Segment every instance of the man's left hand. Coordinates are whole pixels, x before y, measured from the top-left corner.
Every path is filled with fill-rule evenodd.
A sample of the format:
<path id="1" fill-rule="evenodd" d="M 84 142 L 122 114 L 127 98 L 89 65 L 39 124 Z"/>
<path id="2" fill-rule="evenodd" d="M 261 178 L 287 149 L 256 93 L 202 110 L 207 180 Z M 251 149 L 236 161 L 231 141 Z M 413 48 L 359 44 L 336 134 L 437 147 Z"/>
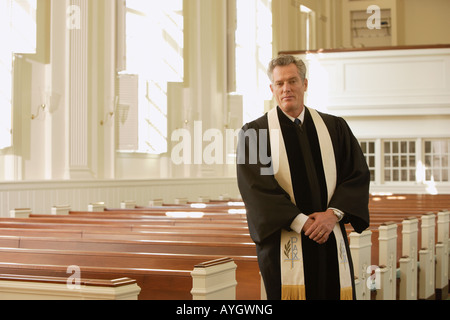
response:
<path id="1" fill-rule="evenodd" d="M 303 230 L 308 237 L 319 244 L 323 244 L 326 243 L 338 220 L 338 219 L 331 208 L 325 212 L 319 212 L 311 214 L 305 224 Z"/>

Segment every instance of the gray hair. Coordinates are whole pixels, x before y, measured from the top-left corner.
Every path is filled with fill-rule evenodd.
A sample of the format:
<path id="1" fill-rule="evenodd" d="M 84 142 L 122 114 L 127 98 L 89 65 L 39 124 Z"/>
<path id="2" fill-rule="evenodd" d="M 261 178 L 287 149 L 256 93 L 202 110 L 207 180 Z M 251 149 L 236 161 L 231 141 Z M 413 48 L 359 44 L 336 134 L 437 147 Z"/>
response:
<path id="1" fill-rule="evenodd" d="M 286 66 L 291 64 L 295 64 L 297 66 L 298 72 L 303 82 L 304 79 L 305 81 L 307 70 L 305 63 L 300 59 L 298 59 L 291 55 L 281 55 L 269 62 L 269 65 L 267 73 L 272 84 L 273 82 L 273 70 L 278 66 Z"/>

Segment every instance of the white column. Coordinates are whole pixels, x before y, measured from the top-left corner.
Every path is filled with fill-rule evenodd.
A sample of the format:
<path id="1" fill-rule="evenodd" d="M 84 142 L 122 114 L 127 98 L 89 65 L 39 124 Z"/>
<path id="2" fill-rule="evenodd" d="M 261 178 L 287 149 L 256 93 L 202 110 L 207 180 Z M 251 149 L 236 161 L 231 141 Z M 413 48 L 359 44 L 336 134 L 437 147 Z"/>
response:
<path id="1" fill-rule="evenodd" d="M 184 50 L 185 72 L 185 85 L 188 91 L 186 95 L 186 108 L 190 111 L 186 116 L 182 125 L 191 132 L 192 140 L 192 164 L 190 168 L 190 175 L 199 177 L 219 175 L 223 175 L 224 165 L 214 165 L 206 166 L 203 157 L 203 152 L 210 142 L 202 140 L 204 132 L 210 129 L 217 129 L 224 134 L 225 118 L 227 106 L 227 0 L 212 1 L 208 0 L 184 0 L 184 12 L 187 17 L 185 21 L 184 39 L 185 46 Z M 195 125 L 195 121 L 201 121 L 201 125 Z"/>
<path id="2" fill-rule="evenodd" d="M 93 59 L 99 64 L 104 64 L 103 72 L 98 72 L 97 77 L 97 85 L 103 87 L 103 91 L 92 92 L 92 95 L 96 100 L 101 102 L 98 106 L 98 117 L 97 122 L 94 122 L 94 128 L 98 128 L 97 164 L 92 168 L 97 168 L 98 178 L 111 179 L 115 179 L 115 173 L 116 146 L 115 135 L 115 122 L 118 116 L 115 103 L 116 99 L 116 92 L 115 85 L 118 68 L 116 66 L 116 53 L 117 49 L 116 32 L 120 26 L 116 22 L 119 14 L 117 6 L 122 5 L 124 1 L 114 0 L 106 0 L 99 2 L 95 12 L 96 20 L 103 23 L 97 26 L 98 29 L 97 34 L 103 40 L 93 44 L 93 49 L 97 54 Z"/>

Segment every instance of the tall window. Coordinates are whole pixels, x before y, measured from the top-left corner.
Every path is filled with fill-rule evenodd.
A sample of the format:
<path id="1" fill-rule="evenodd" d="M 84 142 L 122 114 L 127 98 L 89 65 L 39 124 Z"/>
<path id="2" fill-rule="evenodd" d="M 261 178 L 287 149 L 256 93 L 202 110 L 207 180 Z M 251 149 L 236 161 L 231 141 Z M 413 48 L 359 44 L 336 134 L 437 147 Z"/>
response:
<path id="1" fill-rule="evenodd" d="M 374 141 L 361 141 L 361 148 L 364 154 L 369 168 L 371 180 L 372 182 L 375 181 L 376 164 L 375 143 Z"/>
<path id="2" fill-rule="evenodd" d="M 148 1 L 144 0 L 127 0 L 126 32 L 127 38 L 126 43 L 127 69 L 124 73 L 138 75 L 138 122 L 138 143 L 139 147 L 136 151 L 154 154 L 159 154 L 167 152 L 167 141 L 168 137 L 167 128 L 167 82 L 183 82 L 183 0 Z"/>
<path id="3" fill-rule="evenodd" d="M 424 144 L 425 168 L 425 181 L 444 182 L 449 182 L 449 177 L 450 167 L 449 163 L 450 151 L 450 139 L 444 139 L 440 140 L 425 140 Z"/>
<path id="4" fill-rule="evenodd" d="M 310 50 L 315 48 L 315 27 L 314 29 L 315 21 L 315 12 L 309 8 L 303 5 L 300 5 L 300 12 L 301 12 L 305 29 L 305 50 Z"/>
<path id="5" fill-rule="evenodd" d="M 12 75 L 13 57 L 14 53 L 36 53 L 36 12 L 37 0 L 1 0 L 0 3 L 0 103 L 0 149 L 6 148 L 11 146 L 11 135 L 12 123 L 11 119 L 12 105 Z"/>
<path id="6" fill-rule="evenodd" d="M 384 141 L 384 182 L 416 182 L 416 169 L 417 165 L 416 152 L 416 142 L 407 140 L 391 140 L 387 141 Z"/>
<path id="7" fill-rule="evenodd" d="M 236 92 L 243 96 L 244 123 L 254 119 L 258 115 L 262 115 L 264 111 L 264 101 L 273 99 L 269 88 L 270 82 L 267 76 L 266 72 L 268 64 L 272 57 L 272 12 L 271 8 L 272 4 L 272 0 L 236 0 L 237 18 L 236 43 Z"/>

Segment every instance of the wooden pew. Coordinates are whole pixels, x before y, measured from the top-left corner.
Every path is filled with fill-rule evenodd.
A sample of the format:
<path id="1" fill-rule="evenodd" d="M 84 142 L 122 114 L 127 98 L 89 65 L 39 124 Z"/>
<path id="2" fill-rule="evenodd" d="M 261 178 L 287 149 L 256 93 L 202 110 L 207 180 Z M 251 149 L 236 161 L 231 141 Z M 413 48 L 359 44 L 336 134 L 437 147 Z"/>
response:
<path id="1" fill-rule="evenodd" d="M 116 277 L 128 277 L 135 280 L 141 289 L 138 299 L 141 300 L 189 300 L 192 298 L 189 292 L 192 284 L 191 271 L 185 270 L 166 270 L 139 268 L 119 268 L 82 266 L 81 271 L 82 277 L 109 280 Z M 61 265 L 53 264 L 49 265 L 40 263 L 16 263 L 0 262 L 0 273 L 24 275 L 67 277 L 71 275 L 67 272 L 68 265 Z"/>
<path id="2" fill-rule="evenodd" d="M 233 234 L 245 232 L 248 232 L 248 227 L 244 226 L 226 226 L 218 224 L 210 225 L 195 225 L 190 224 L 186 225 L 180 224 L 175 225 L 165 224 L 154 224 L 150 225 L 136 224 L 129 225 L 121 224 L 108 224 L 100 221 L 89 223 L 80 222 L 72 223 L 67 222 L 65 223 L 53 223 L 49 221 L 45 222 L 25 221 L 20 221 L 16 220 L 6 221 L 0 218 L 0 228 L 18 228 L 37 229 L 70 230 L 96 231 L 100 230 L 116 232 L 135 232 L 160 231 L 182 233 L 192 233 L 193 227 L 199 232 L 206 234 L 215 234 L 222 233 Z"/>
<path id="3" fill-rule="evenodd" d="M 34 247 L 39 246 L 43 243 L 46 242 L 45 247 L 51 246 L 55 248 L 61 247 L 55 244 L 56 243 L 60 242 L 62 247 L 66 249 L 67 249 L 67 244 L 69 240 L 69 239 L 66 238 L 67 241 L 55 241 L 52 240 L 48 241 L 50 239 L 43 240 L 45 239 L 25 239 L 23 238 L 19 241 L 25 246 L 30 246 Z M 80 222 L 80 220 L 76 221 L 77 222 L 75 226 L 71 224 L 70 224 L 68 219 L 52 219 L 50 220 L 51 217 L 47 218 L 49 219 L 44 218 L 46 221 L 46 227 L 53 225 L 56 223 L 61 222 L 60 226 L 64 226 L 69 228 L 71 226 L 77 228 L 81 226 L 84 228 L 88 227 L 90 230 L 93 230 L 89 227 L 93 226 L 92 220 L 88 221 L 84 220 Z M 36 225 L 42 226 L 43 224 L 43 219 L 35 218 L 31 218 L 26 221 L 25 221 L 18 219 L 14 219 L 14 221 L 11 221 L 3 220 L 0 224 L 3 222 L 6 225 L 10 224 L 8 225 L 10 226 L 16 222 L 16 226 L 21 225 L 22 227 L 25 226 L 32 229 L 32 225 Z M 116 224 L 117 221 L 102 221 L 98 226 L 102 225 L 100 226 L 103 230 L 105 226 L 109 228 L 113 227 L 114 232 L 116 232 L 116 234 L 120 234 L 121 231 L 122 233 L 124 224 L 121 220 L 119 224 L 122 228 L 118 228 Z M 230 248 L 230 244 L 227 244 L 227 247 L 223 246 L 223 248 L 228 248 L 225 250 L 230 250 L 234 252 L 235 255 L 236 253 L 236 247 L 234 247 Z M 209 252 L 210 254 L 213 250 L 213 253 L 217 253 L 217 244 L 214 249 L 213 246 L 210 246 Z M 245 254 L 248 255 L 253 254 L 254 256 L 255 251 L 253 247 L 251 254 L 248 250 Z M 124 250 L 123 245 L 125 244 L 121 243 L 119 246 L 119 251 L 120 251 Z M 102 244 L 103 246 L 105 243 L 110 244 L 112 244 L 110 240 L 106 241 L 103 241 Z M 256 257 L 255 259 L 255 263 L 252 265 L 258 270 L 256 261 Z M 83 241 L 79 241 L 76 243 L 86 245 L 86 242 L 83 243 Z M 160 249 L 165 252 L 167 251 L 167 247 L 163 249 Z M 4 238 L 3 240 L 6 241 L 11 240 L 11 239 Z M 258 298 L 257 297 L 253 295 L 252 299 Z M 236 228 L 238 229 L 232 231 L 241 230 L 241 228 Z M 251 242 L 250 247 L 255 245 Z M 248 244 L 244 246 L 248 248 L 249 248 Z M 83 231 L 83 233 L 86 234 L 86 230 Z M 239 275 L 243 272 L 238 272 Z M 234 229 L 233 226 L 229 227 Z M 138 226 L 141 226 L 140 222 Z M 73 243 L 72 239 L 71 241 L 70 239 L 71 243 Z M 126 248 L 127 251 L 130 248 Z M 141 249 L 135 249 L 138 250 L 143 250 Z M 48 223 L 51 221 L 53 223 Z M 259 281 L 256 283 L 259 284 Z M 161 244 L 160 242 L 159 245 Z M 259 273 L 258 276 L 259 278 Z"/>
<path id="4" fill-rule="evenodd" d="M 68 266 L 75 265 L 80 267 L 82 277 L 107 278 L 111 279 L 121 275 L 137 280 L 138 285 L 142 289 L 139 299 L 171 299 L 175 300 L 182 299 L 191 299 L 190 292 L 192 285 L 191 273 L 194 266 L 207 261 L 223 258 L 223 256 L 183 254 L 103 252 L 64 250 L 0 248 L 0 273 L 10 273 L 21 274 L 20 270 L 27 275 L 35 267 L 39 275 L 46 275 L 41 272 L 46 269 L 50 276 L 54 275 L 54 270 L 58 270 L 59 277 L 62 272 L 66 272 Z M 240 256 L 231 256 L 237 266 L 237 299 L 259 300 L 260 295 L 260 277 L 256 257 Z"/>
<path id="5" fill-rule="evenodd" d="M 438 201 L 433 197 L 424 197 L 408 196 L 401 199 L 401 201 L 393 201 L 399 197 L 395 196 L 388 200 L 384 199 L 373 202 L 371 198 L 371 224 L 368 230 L 371 234 L 371 264 L 379 265 L 380 238 L 379 229 L 383 222 L 390 220 L 397 224 L 397 239 L 396 244 L 390 246 L 397 250 L 397 265 L 401 279 L 407 276 L 410 279 L 414 279 L 407 286 L 401 287 L 402 283 L 398 284 L 397 298 L 401 297 L 405 300 L 407 296 L 411 299 L 417 299 L 417 285 L 414 285 L 418 273 L 417 266 L 418 256 L 422 256 L 423 265 L 426 261 L 430 261 L 428 269 L 433 268 L 433 271 L 422 272 L 422 282 L 434 282 L 434 269 L 432 261 L 434 256 L 430 252 L 436 252 L 436 271 L 441 272 L 441 279 L 444 274 L 443 269 L 448 269 L 448 249 L 448 231 L 449 227 L 448 223 L 443 221 L 448 217 L 442 217 L 440 231 L 443 235 L 440 240 L 434 239 L 433 233 L 439 230 L 437 225 L 428 226 L 424 222 L 422 227 L 418 228 L 418 220 L 422 222 L 423 218 L 428 216 L 430 211 L 434 211 L 440 208 L 448 208 L 450 205 L 450 195 L 440 196 Z M 439 296 L 438 291 L 444 292 L 444 296 L 448 295 L 448 281 L 442 290 L 436 286 L 436 296 Z M 411 231 L 409 224 L 415 222 L 415 231 Z M 351 234 L 352 228 L 347 226 L 347 234 Z M 419 243 L 423 244 L 424 248 L 420 251 Z M 447 243 L 447 248 L 444 247 L 443 243 Z M 422 230 L 427 230 L 423 235 Z M 438 254 L 442 261 L 437 258 Z M 391 266 L 390 271 L 394 270 Z"/>
<path id="6" fill-rule="evenodd" d="M 375 252 L 379 250 L 377 233 L 381 224 L 387 220 L 393 220 L 399 226 L 401 225 L 405 218 L 412 215 L 416 217 L 420 217 L 422 213 L 423 208 L 427 208 L 426 201 L 421 200 L 420 209 L 414 210 L 414 199 L 411 201 L 405 201 L 404 204 L 408 203 L 409 205 L 404 205 L 402 209 L 397 209 L 391 205 L 392 200 L 388 200 L 389 202 L 388 209 L 380 205 L 374 211 L 376 212 L 371 214 L 373 218 L 370 229 L 372 231 L 377 230 L 372 234 L 372 238 L 375 237 L 374 246 Z M 194 227 L 199 231 L 211 234 L 214 232 L 224 232 L 225 228 L 220 231 L 216 229 L 217 221 L 232 234 L 237 231 L 249 233 L 244 219 L 244 228 L 236 227 L 235 223 L 231 223 L 225 220 L 237 220 L 234 218 L 228 217 L 217 220 L 221 213 L 215 213 L 208 217 L 211 219 L 202 226 Z M 133 225 L 131 231 L 127 233 L 134 233 L 138 230 L 155 230 L 156 227 L 158 231 L 151 231 L 154 232 L 159 232 L 163 230 L 170 231 L 181 230 L 177 232 L 184 232 L 188 233 L 189 228 L 192 229 L 191 221 L 189 221 L 185 224 L 180 218 L 177 225 L 170 224 L 164 225 L 159 224 L 151 225 L 148 222 L 145 226 L 140 224 Z M 136 222 L 131 220 L 145 220 L 144 215 L 152 216 L 159 215 L 158 211 L 156 210 L 149 214 L 144 210 L 140 210 L 140 213 L 133 209 L 134 210 L 110 212 L 112 214 L 117 214 L 113 220 L 125 222 Z M 107 228 L 111 228 L 116 227 L 115 223 L 110 222 L 103 224 L 99 224 L 98 219 L 103 218 L 111 219 L 110 216 L 100 216 L 96 217 L 92 215 L 88 218 L 93 220 L 90 222 L 77 223 L 84 226 L 101 225 Z M 403 257 L 401 254 L 402 241 L 401 243 L 402 236 L 398 236 L 401 232 L 402 228 L 397 226 L 397 235 L 399 240 L 397 243 L 397 256 L 401 256 L 398 265 L 400 265 L 400 261 Z M 444 201 L 438 205 L 440 206 L 444 206 L 448 203 Z M 164 221 L 165 217 L 158 220 L 160 221 Z M 395 203 L 399 203 L 401 201 L 394 201 Z M 109 213 L 105 211 L 100 214 Z M 84 212 L 79 215 L 86 215 Z M 175 209 L 180 210 L 180 206 Z M 427 213 L 431 209 L 426 209 Z M 32 217 L 33 219 L 38 217 Z"/>
<path id="7" fill-rule="evenodd" d="M 159 219 L 161 220 L 169 218 L 176 218 L 177 212 L 179 216 L 187 216 L 192 213 L 195 216 L 196 213 L 199 217 L 200 214 L 204 215 L 198 219 L 207 220 L 221 219 L 224 220 L 236 220 L 245 221 L 246 219 L 245 215 L 239 214 L 217 213 L 206 213 L 202 211 L 184 211 L 160 212 L 138 212 L 132 211 L 126 210 L 128 211 L 112 211 L 96 212 L 92 213 L 83 211 L 73 211 L 69 212 L 69 216 L 73 218 L 74 217 L 98 218 L 121 219 Z M 48 217 L 48 215 L 35 214 L 31 214 L 30 217 Z"/>
<path id="8" fill-rule="evenodd" d="M 195 229 L 185 233 L 157 231 L 133 232 L 129 232 L 115 233 L 111 231 L 98 230 L 94 231 L 72 230 L 55 230 L 39 229 L 17 228 L 0 228 L 0 235 L 9 236 L 43 237 L 58 238 L 96 239 L 143 240 L 161 240 L 180 241 L 213 242 L 237 242 L 248 243 L 253 242 L 249 234 L 245 232 L 235 234 L 231 233 L 206 234 L 198 233 Z"/>
<path id="9" fill-rule="evenodd" d="M 0 274 L 0 300 L 136 300 L 141 290 L 137 285 L 135 280 L 127 278 L 123 278 L 110 280 L 90 279 L 77 279 L 74 284 L 69 284 L 67 277 L 59 277 L 39 276 L 8 274 Z"/>
<path id="10" fill-rule="evenodd" d="M 43 238 L 19 236 L 0 236 L 0 247 L 40 249 L 67 250 L 96 251 L 160 253 L 185 253 L 207 255 L 219 255 L 226 256 L 233 255 L 256 256 L 256 249 L 254 243 L 224 242 L 209 242 L 175 241 L 147 240 L 93 239 L 47 238 Z"/>
<path id="11" fill-rule="evenodd" d="M 211 226 L 234 227 L 247 227 L 247 222 L 240 220 L 203 219 L 187 218 L 186 219 L 180 218 L 169 218 L 147 219 L 114 219 L 100 218 L 78 217 L 73 217 L 69 216 L 62 216 L 56 217 L 52 216 L 23 218 L 0 218 L 0 222 L 26 222 L 30 220 L 34 222 L 45 223 L 63 224 L 67 223 L 90 224 L 115 225 L 118 226 L 141 226 L 162 225 L 175 226 L 179 225 L 186 226 Z"/>

